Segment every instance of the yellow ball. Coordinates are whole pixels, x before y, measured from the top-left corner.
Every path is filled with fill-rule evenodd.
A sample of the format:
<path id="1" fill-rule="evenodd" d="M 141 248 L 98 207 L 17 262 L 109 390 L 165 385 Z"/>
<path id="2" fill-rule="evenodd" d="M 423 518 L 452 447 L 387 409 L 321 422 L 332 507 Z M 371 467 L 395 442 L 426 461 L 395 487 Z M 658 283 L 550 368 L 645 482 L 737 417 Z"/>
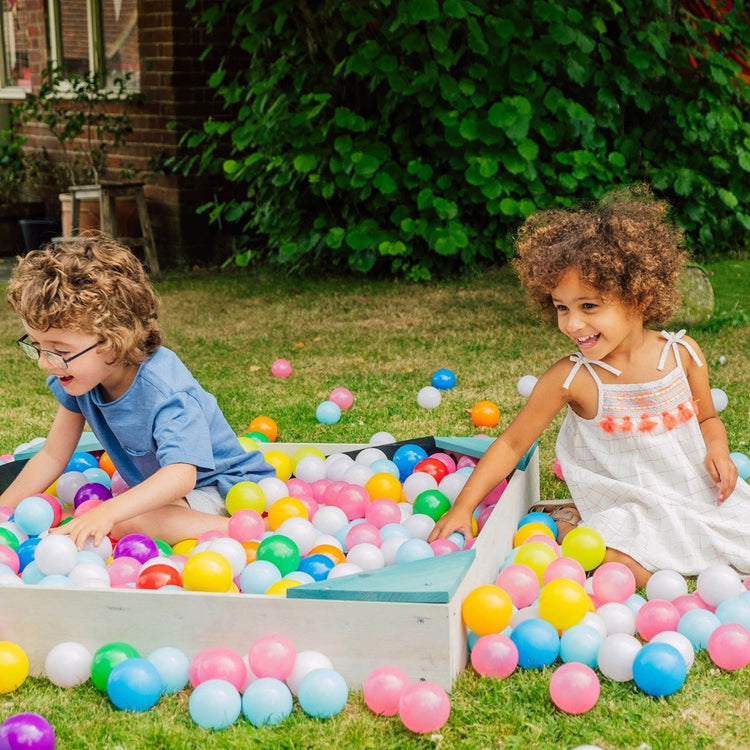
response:
<path id="1" fill-rule="evenodd" d="M 365 485 L 365 489 L 369 495 L 371 500 L 382 499 L 389 499 L 395 502 L 401 502 L 403 493 L 402 485 L 397 477 L 387 472 L 381 472 L 375 474 L 368 479 Z"/>
<path id="2" fill-rule="evenodd" d="M 269 527 L 272 531 L 276 531 L 287 519 L 294 517 L 308 519 L 308 510 L 306 505 L 300 500 L 291 496 L 287 496 L 274 501 L 269 508 L 267 517 Z"/>
<path id="3" fill-rule="evenodd" d="M 554 539 L 555 537 L 550 528 L 543 523 L 535 522 L 530 522 L 520 527 L 516 532 L 513 538 L 513 547 L 517 547 L 523 544 L 532 536 L 539 534 L 543 534 Z"/>
<path id="4" fill-rule="evenodd" d="M 190 556 L 197 544 L 197 539 L 187 539 L 178 542 L 172 546 L 172 553 L 178 555 L 183 555 L 186 557 Z"/>
<path id="5" fill-rule="evenodd" d="M 520 546 L 513 559 L 514 563 L 522 564 L 527 566 L 533 570 L 537 575 L 540 585 L 543 584 L 543 577 L 544 571 L 549 564 L 558 557 L 555 551 L 549 545 L 542 542 L 527 542 Z"/>
<path id="6" fill-rule="evenodd" d="M 473 589 L 463 601 L 461 610 L 463 621 L 470 630 L 480 636 L 499 633 L 507 627 L 510 622 L 513 611 L 513 605 L 509 595 L 501 588 L 493 584 L 486 584 Z"/>
<path id="7" fill-rule="evenodd" d="M 568 532 L 562 541 L 561 548 L 563 556 L 572 558 L 578 561 L 586 571 L 593 570 L 603 562 L 606 552 L 606 545 L 600 534 L 592 529 L 579 526 Z"/>
<path id="8" fill-rule="evenodd" d="M 325 454 L 319 449 L 313 446 L 306 446 L 294 452 L 291 458 L 292 473 L 296 472 L 297 465 L 301 459 L 310 456 L 315 456 L 325 460 Z"/>
<path id="9" fill-rule="evenodd" d="M 231 565 L 225 557 L 215 551 L 205 550 L 190 556 L 185 563 L 182 576 L 183 586 L 186 590 L 195 591 L 226 593 L 230 590 L 233 582 Z"/>
<path id="10" fill-rule="evenodd" d="M 246 453 L 254 450 L 259 450 L 258 442 L 254 439 L 245 435 L 238 437 L 238 440 Z"/>
<path id="11" fill-rule="evenodd" d="M 283 481 L 287 481 L 292 476 L 292 465 L 291 458 L 284 452 L 277 450 L 264 451 L 264 457 L 267 463 L 274 467 L 277 478 Z"/>
<path id="12" fill-rule="evenodd" d="M 226 498 L 226 504 L 227 510 L 231 516 L 242 509 L 250 509 L 262 514 L 266 508 L 266 498 L 262 488 L 257 483 L 250 481 L 240 481 L 231 487 L 228 492 Z"/>
<path id="13" fill-rule="evenodd" d="M 11 692 L 21 686 L 29 674 L 29 663 L 28 658 L 24 650 L 15 643 L 7 641 L 0 641 L 0 694 Z"/>
<path id="14" fill-rule="evenodd" d="M 291 588 L 301 585 L 301 582 L 293 579 L 282 579 L 275 582 L 266 590 L 265 594 L 269 595 L 286 596 L 286 591 Z"/>
<path id="15" fill-rule="evenodd" d="M 590 600 L 584 589 L 578 582 L 568 579 L 561 578 L 552 580 L 543 587 L 540 593 L 538 602 L 540 617 L 548 622 L 558 631 L 562 631 L 581 622 L 589 608 Z"/>

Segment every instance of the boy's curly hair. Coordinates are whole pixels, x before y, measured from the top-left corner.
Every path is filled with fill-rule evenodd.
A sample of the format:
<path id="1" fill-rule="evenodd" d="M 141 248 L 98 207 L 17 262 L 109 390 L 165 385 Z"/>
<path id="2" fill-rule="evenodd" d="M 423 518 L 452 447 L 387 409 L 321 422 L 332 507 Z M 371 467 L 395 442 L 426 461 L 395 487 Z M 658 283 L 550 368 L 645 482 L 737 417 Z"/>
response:
<path id="1" fill-rule="evenodd" d="M 524 287 L 546 319 L 554 320 L 555 313 L 550 294 L 568 270 L 575 269 L 583 281 L 598 290 L 604 298 L 618 300 L 631 310 L 641 315 L 645 324 L 663 324 L 669 320 L 680 301 L 678 279 L 687 257 L 681 247 L 682 231 L 668 220 L 668 204 L 655 200 L 645 185 L 613 191 L 595 206 L 575 211 L 551 210 L 541 211 L 530 216 L 520 228 L 516 241 L 517 256 L 512 262 Z"/>
<path id="2" fill-rule="evenodd" d="M 14 310 L 29 327 L 40 330 L 56 328 L 97 335 L 101 343 L 98 349 L 113 364 L 138 365 L 159 349 L 163 336 L 157 320 L 159 300 L 147 278 L 142 264 L 125 245 L 102 235 L 92 234 L 62 243 L 51 243 L 20 258 L 9 282 L 7 297 Z"/>

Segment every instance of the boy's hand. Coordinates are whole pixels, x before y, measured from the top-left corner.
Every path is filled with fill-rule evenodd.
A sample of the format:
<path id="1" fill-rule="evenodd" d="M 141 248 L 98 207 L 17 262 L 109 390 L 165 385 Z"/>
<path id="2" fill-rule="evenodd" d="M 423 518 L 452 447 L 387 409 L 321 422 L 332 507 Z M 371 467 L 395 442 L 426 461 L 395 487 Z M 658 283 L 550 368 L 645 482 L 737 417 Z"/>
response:
<path id="1" fill-rule="evenodd" d="M 67 534 L 80 550 L 89 537 L 93 537 L 95 545 L 99 545 L 103 539 L 112 529 L 116 522 L 112 508 L 107 506 L 107 500 L 61 526 L 51 529 L 51 533 L 58 533 Z"/>
<path id="2" fill-rule="evenodd" d="M 718 504 L 722 504 L 734 490 L 738 477 L 738 472 L 736 467 L 729 454 L 724 451 L 714 456 L 710 451 L 706 454 L 705 462 L 705 466 L 709 474 L 718 485 Z"/>
<path id="3" fill-rule="evenodd" d="M 458 532 L 462 534 L 467 541 L 473 537 L 472 522 L 472 514 L 455 507 L 453 507 L 438 521 L 429 536 L 427 541 L 431 542 L 437 539 L 447 538 L 451 533 Z"/>

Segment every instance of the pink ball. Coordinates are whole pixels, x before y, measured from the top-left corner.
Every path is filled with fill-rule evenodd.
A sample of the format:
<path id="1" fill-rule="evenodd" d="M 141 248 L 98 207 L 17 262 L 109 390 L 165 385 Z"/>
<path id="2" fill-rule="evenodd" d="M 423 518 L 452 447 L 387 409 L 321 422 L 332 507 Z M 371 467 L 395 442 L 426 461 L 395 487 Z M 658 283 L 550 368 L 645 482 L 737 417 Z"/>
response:
<path id="1" fill-rule="evenodd" d="M 429 544 L 436 556 L 453 553 L 459 551 L 459 547 L 452 541 L 448 539 L 436 539 Z"/>
<path id="2" fill-rule="evenodd" d="M 507 486 L 507 480 L 503 479 L 500 483 L 493 488 L 481 501 L 487 505 L 495 505 L 502 495 L 505 490 Z"/>
<path id="3" fill-rule="evenodd" d="M 347 388 L 339 387 L 332 390 L 329 396 L 329 400 L 333 402 L 339 406 L 341 410 L 345 410 L 352 406 L 354 398 L 351 392 Z"/>
<path id="4" fill-rule="evenodd" d="M 234 513 L 229 519 L 228 530 L 229 536 L 237 541 L 260 540 L 266 530 L 265 523 L 262 517 L 258 512 L 248 508 L 244 508 Z"/>
<path id="5" fill-rule="evenodd" d="M 9 506 L 0 506 L 0 523 L 4 522 L 10 519 L 14 512 L 14 509 Z"/>
<path id="6" fill-rule="evenodd" d="M 540 585 L 537 574 L 528 566 L 521 564 L 513 563 L 503 568 L 499 573 L 494 584 L 506 591 L 515 607 L 519 609 L 528 606 L 535 601 L 540 589 Z"/>
<path id="7" fill-rule="evenodd" d="M 489 634 L 480 637 L 475 643 L 471 651 L 471 665 L 479 674 L 496 679 L 504 679 L 511 675 L 517 667 L 519 657 L 518 650 L 514 642 L 504 634 Z"/>
<path id="8" fill-rule="evenodd" d="M 330 481 L 328 485 L 323 492 L 322 496 L 318 503 L 324 505 L 337 505 L 336 500 L 339 494 L 345 487 L 349 486 L 348 483 L 342 480 L 338 480 L 334 481 Z"/>
<path id="9" fill-rule="evenodd" d="M 356 524 L 349 529 L 345 536 L 345 546 L 347 550 L 351 550 L 355 545 L 363 543 L 368 543 L 380 547 L 382 543 L 380 532 L 376 526 L 366 522 Z"/>
<path id="10" fill-rule="evenodd" d="M 623 603 L 635 592 L 636 586 L 634 575 L 628 567 L 619 562 L 608 562 L 599 566 L 592 575 L 592 590 L 594 595 L 600 603 L 614 602 Z"/>
<path id="11" fill-rule="evenodd" d="M 349 521 L 357 519 L 363 518 L 366 510 L 370 503 L 370 498 L 366 489 L 360 485 L 348 484 L 340 490 L 336 497 L 334 504 L 344 511 Z"/>
<path id="12" fill-rule="evenodd" d="M 489 519 L 496 506 L 495 505 L 491 505 L 484 508 L 481 512 L 477 519 L 477 531 L 480 532 Z"/>
<path id="13" fill-rule="evenodd" d="M 308 495 L 312 495 L 312 489 L 310 483 L 296 477 L 293 477 L 285 482 L 289 496 L 296 497 L 302 494 Z"/>
<path id="14" fill-rule="evenodd" d="M 372 524 L 379 529 L 390 523 L 401 523 L 401 510 L 396 502 L 387 498 L 380 498 L 371 502 L 369 506 L 366 508 L 364 517 L 367 522 Z"/>
<path id="15" fill-rule="evenodd" d="M 80 503 L 75 509 L 73 515 L 74 518 L 77 518 L 98 505 L 102 504 L 103 500 L 96 498 L 91 498 Z"/>
<path id="16" fill-rule="evenodd" d="M 564 481 L 564 478 L 561 466 L 559 460 L 555 457 L 553 464 L 553 468 L 555 475 L 559 480 Z"/>
<path id="17" fill-rule="evenodd" d="M 311 491 L 312 495 L 317 502 L 321 504 L 324 493 L 327 488 L 331 483 L 331 480 L 327 479 L 320 479 L 310 483 Z"/>
<path id="18" fill-rule="evenodd" d="M 543 573 L 543 584 L 546 584 L 553 580 L 560 579 L 570 579 L 584 586 L 586 581 L 586 574 L 581 564 L 576 559 L 565 557 L 561 557 L 548 564 Z"/>
<path id="19" fill-rule="evenodd" d="M 121 494 L 130 488 L 121 476 L 118 471 L 115 471 L 111 478 L 111 490 L 113 495 Z"/>
<path id="20" fill-rule="evenodd" d="M 113 559 L 107 567 L 110 578 L 110 586 L 113 588 L 127 588 L 131 584 L 135 584 L 142 565 L 140 561 L 132 557 L 126 556 L 122 556 Z"/>
<path id="21" fill-rule="evenodd" d="M 708 605 L 695 593 L 681 595 L 675 598 L 672 603 L 677 609 L 681 616 L 688 611 L 695 609 L 705 609 L 709 611 Z"/>
<path id="22" fill-rule="evenodd" d="M 466 541 L 465 542 L 463 548 L 464 550 L 468 550 L 472 548 L 476 543 L 477 539 L 477 537 L 472 537 L 472 538 Z"/>
<path id="23" fill-rule="evenodd" d="M 297 499 L 306 507 L 308 520 L 312 520 L 312 519 L 319 508 L 319 504 L 311 494 L 299 494 L 294 496 Z"/>
<path id="24" fill-rule="evenodd" d="M 447 468 L 449 473 L 455 472 L 457 468 L 456 462 L 449 454 L 441 452 L 437 452 L 430 455 L 431 458 L 437 459 L 441 461 Z"/>
<path id="25" fill-rule="evenodd" d="M 655 599 L 648 601 L 640 607 L 636 615 L 636 629 L 638 633 L 644 640 L 649 641 L 659 632 L 668 631 L 676 631 L 680 617 L 679 611 L 672 603 L 665 600 Z"/>
<path id="26" fill-rule="evenodd" d="M 399 702 L 399 716 L 406 728 L 415 733 L 424 734 L 436 731 L 446 723 L 450 714 L 450 700 L 444 689 L 437 684 L 427 681 L 422 681 L 408 686 L 404 691 Z"/>
<path id="27" fill-rule="evenodd" d="M 750 575 L 749 575 L 744 579 L 743 584 L 746 590 L 750 590 Z M 1 518 L 2 512 L 2 508 L 0 508 L 0 520 L 2 520 Z"/>
<path id="28" fill-rule="evenodd" d="M 459 457 L 456 465 L 458 469 L 469 467 L 475 467 L 478 462 L 478 459 L 467 455 L 463 455 Z"/>
<path id="29" fill-rule="evenodd" d="M 43 499 L 49 504 L 53 511 L 53 520 L 52 527 L 59 525 L 62 515 L 62 511 L 63 509 L 60 501 L 53 495 L 46 493 L 37 493 L 37 497 L 41 497 Z"/>
<path id="30" fill-rule="evenodd" d="M 561 665 L 554 671 L 550 679 L 549 688 L 550 696 L 553 702 L 560 710 L 570 714 L 581 714 L 591 709 L 598 701 L 600 694 L 600 685 L 598 677 L 592 668 L 582 663 L 576 662 L 570 662 Z"/>
<path id="31" fill-rule="evenodd" d="M 9 546 L 5 545 L 0 545 L 0 564 L 5 565 L 10 568 L 16 574 L 18 574 L 20 567 L 20 560 L 15 550 Z"/>
<path id="32" fill-rule="evenodd" d="M 283 681 L 291 674 L 296 658 L 296 648 L 290 639 L 278 633 L 273 633 L 259 637 L 252 643 L 248 655 L 248 663 L 253 673 L 258 677 L 271 677 Z"/>
<path id="33" fill-rule="evenodd" d="M 220 679 L 230 682 L 238 691 L 242 689 L 246 680 L 247 674 L 246 666 L 241 655 L 230 648 L 207 648 L 198 652 L 191 661 L 189 667 L 189 677 L 190 683 L 194 687 L 210 679 Z"/>
<path id="34" fill-rule="evenodd" d="M 208 530 L 199 535 L 196 541 L 198 545 L 199 544 L 222 538 L 227 535 L 218 530 Z"/>
<path id="35" fill-rule="evenodd" d="M 281 378 L 289 377 L 292 371 L 291 363 L 285 359 L 276 359 L 271 366 L 271 372 L 274 377 Z"/>
<path id="36" fill-rule="evenodd" d="M 405 690 L 410 684 L 407 675 L 396 667 L 384 666 L 370 672 L 362 687 L 364 700 L 369 709 L 376 714 L 386 716 L 393 716 L 398 712 L 399 702 Z"/>
<path id="37" fill-rule="evenodd" d="M 750 630 L 737 623 L 723 623 L 716 628 L 709 637 L 707 645 L 708 654 L 714 663 L 719 667 L 728 671 L 734 671 L 750 664 Z"/>
<path id="38" fill-rule="evenodd" d="M 560 547 L 556 540 L 545 534 L 541 533 L 539 534 L 534 534 L 526 539 L 526 543 L 533 542 L 538 542 L 547 545 L 551 549 L 559 556 L 561 552 Z"/>

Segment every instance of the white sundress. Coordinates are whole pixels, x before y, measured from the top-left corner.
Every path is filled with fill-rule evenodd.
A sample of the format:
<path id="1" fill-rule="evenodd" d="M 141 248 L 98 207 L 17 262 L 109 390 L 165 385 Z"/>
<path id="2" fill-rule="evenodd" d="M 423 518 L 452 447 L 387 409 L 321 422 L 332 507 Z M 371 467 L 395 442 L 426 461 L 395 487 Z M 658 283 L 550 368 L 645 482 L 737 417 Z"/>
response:
<path id="1" fill-rule="evenodd" d="M 564 476 L 582 518 L 581 525 L 598 530 L 609 547 L 628 554 L 648 570 L 673 569 L 684 575 L 696 575 L 712 563 L 726 563 L 743 573 L 750 573 L 750 485 L 739 477 L 735 490 L 720 506 L 717 502 L 718 487 L 704 467 L 705 447 L 689 385 L 679 355 L 678 345 L 684 346 L 694 360 L 701 364 L 694 350 L 682 340 L 685 330 L 675 333 L 661 332 L 666 341 L 657 366 L 662 371 L 671 351 L 677 366 L 660 379 L 642 384 L 603 383 L 595 372 L 595 365 L 618 375 L 619 371 L 604 362 L 587 359 L 579 352 L 569 358 L 575 363 L 563 387 L 567 388 L 581 366 L 591 374 L 599 389 L 598 414 L 592 419 L 584 419 L 569 408 L 557 438 L 556 452 Z"/>

